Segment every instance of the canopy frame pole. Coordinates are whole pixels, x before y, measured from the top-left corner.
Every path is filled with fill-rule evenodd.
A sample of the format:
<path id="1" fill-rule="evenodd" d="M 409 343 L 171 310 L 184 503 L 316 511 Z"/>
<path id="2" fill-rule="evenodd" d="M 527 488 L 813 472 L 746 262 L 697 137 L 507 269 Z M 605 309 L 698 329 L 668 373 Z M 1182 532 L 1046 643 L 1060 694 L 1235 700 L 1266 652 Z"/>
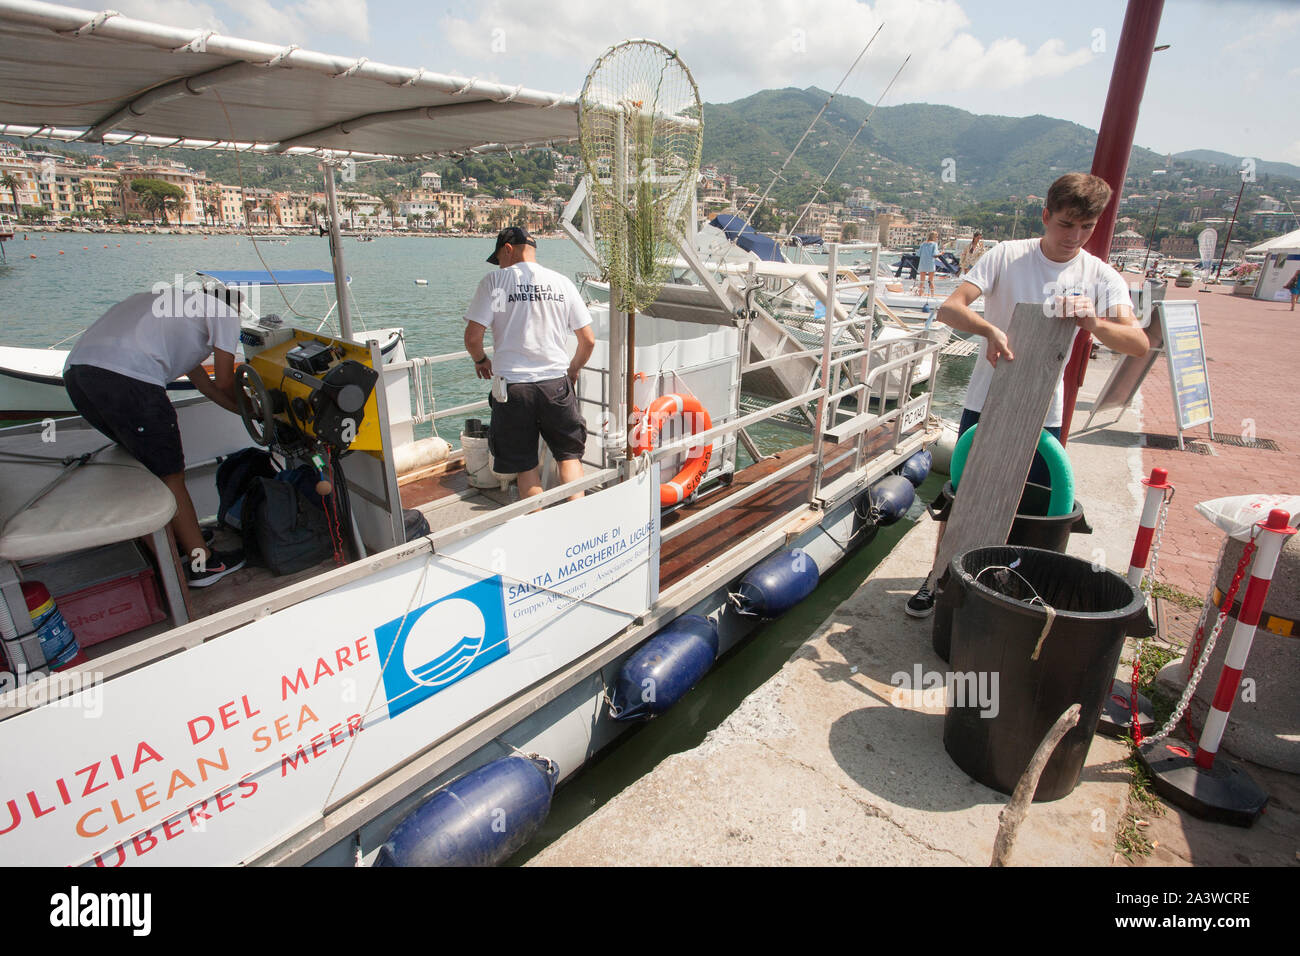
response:
<path id="1" fill-rule="evenodd" d="M 323 162 L 324 173 L 330 249 L 339 319 L 340 337 L 350 342 L 353 338 L 353 332 L 339 225 L 337 196 L 334 179 L 334 167 L 340 164 L 337 159 L 329 158 Z"/>

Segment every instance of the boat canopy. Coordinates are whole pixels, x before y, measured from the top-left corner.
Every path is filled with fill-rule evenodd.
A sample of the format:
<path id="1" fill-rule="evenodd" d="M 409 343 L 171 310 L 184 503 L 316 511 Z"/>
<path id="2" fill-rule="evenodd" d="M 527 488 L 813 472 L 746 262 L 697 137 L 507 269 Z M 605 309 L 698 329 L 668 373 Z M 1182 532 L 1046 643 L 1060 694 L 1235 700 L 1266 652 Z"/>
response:
<path id="1" fill-rule="evenodd" d="M 97 12 L 29 0 L 0 0 L 0 135 L 121 144 L 236 149 L 266 153 L 376 156 L 408 158 L 548 145 L 577 139 L 577 102 L 574 97 L 341 56 L 225 36 L 210 30 L 174 28 L 131 18 L 110 10 Z"/>
<path id="2" fill-rule="evenodd" d="M 824 242 L 823 237 L 819 235 L 807 234 L 794 234 L 792 238 L 796 244 L 801 246 L 820 245 Z"/>
<path id="3" fill-rule="evenodd" d="M 740 216 L 731 214 L 720 214 L 710 221 L 710 225 L 723 231 L 729 240 L 733 241 L 744 250 L 753 253 L 763 260 L 775 262 L 785 262 L 777 242 L 769 236 L 758 232 Z"/>
<path id="4" fill-rule="evenodd" d="M 334 275 L 331 271 L 316 269 L 297 269 L 272 271 L 256 270 L 196 270 L 197 275 L 214 279 L 227 286 L 236 285 L 320 286 L 334 285 Z M 350 275 L 346 279 L 350 284 Z"/>
<path id="5" fill-rule="evenodd" d="M 1246 250 L 1246 254 L 1256 254 L 1300 248 L 1300 229 L 1292 232 L 1267 240 Z"/>

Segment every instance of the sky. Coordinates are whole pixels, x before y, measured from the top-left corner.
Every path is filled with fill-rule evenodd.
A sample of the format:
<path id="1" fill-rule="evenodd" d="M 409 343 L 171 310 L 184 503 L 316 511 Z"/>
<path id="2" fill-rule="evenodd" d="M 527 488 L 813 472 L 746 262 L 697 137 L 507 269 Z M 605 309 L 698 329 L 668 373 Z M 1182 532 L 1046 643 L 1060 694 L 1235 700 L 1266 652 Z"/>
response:
<path id="1" fill-rule="evenodd" d="M 1043 114 L 1098 128 L 1127 5 L 1126 0 L 659 0 L 635 10 L 610 0 L 162 0 L 114 0 L 114 10 L 170 25 L 209 28 L 244 38 L 288 43 L 323 52 L 363 56 L 381 62 L 577 95 L 590 65 L 608 46 L 631 37 L 653 38 L 676 50 L 692 72 L 705 102 L 729 102 L 765 88 L 816 86 L 830 91 L 843 81 L 842 92 L 875 103 L 907 56 L 911 58 L 881 104 L 938 103 L 977 112 L 1016 116 Z M 1171 47 L 1153 56 L 1135 143 L 1162 153 L 1200 148 L 1300 165 L 1300 54 L 1299 0 L 1166 0 L 1157 42 Z M 859 66 L 844 80 L 854 59 L 883 24 Z"/>

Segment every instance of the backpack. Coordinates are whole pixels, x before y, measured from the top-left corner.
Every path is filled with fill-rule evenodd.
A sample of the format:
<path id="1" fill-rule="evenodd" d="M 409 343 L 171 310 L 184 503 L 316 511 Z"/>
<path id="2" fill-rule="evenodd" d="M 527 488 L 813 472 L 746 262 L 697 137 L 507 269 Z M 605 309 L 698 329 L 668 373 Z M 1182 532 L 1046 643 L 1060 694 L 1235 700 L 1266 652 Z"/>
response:
<path id="1" fill-rule="evenodd" d="M 262 564 L 278 576 L 302 571 L 333 555 L 333 544 L 324 510 L 312 503 L 295 485 L 293 472 L 286 472 L 276 478 L 258 477 L 254 479 L 243 500 L 243 544 L 246 558 Z"/>
<path id="2" fill-rule="evenodd" d="M 261 477 L 273 477 L 276 473 L 270 454 L 255 448 L 246 448 L 227 457 L 218 467 L 215 479 L 219 497 L 219 506 L 217 516 L 219 526 L 239 531 L 242 524 L 242 500 L 255 478 Z"/>

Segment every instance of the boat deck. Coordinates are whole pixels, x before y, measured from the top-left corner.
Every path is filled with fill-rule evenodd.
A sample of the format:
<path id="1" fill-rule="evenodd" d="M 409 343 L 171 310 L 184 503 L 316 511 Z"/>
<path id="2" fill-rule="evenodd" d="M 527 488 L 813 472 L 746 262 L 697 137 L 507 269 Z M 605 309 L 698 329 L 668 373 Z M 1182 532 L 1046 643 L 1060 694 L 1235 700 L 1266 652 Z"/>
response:
<path id="1" fill-rule="evenodd" d="M 664 590 L 684 580 L 695 570 L 724 554 L 738 541 L 798 510 L 809 500 L 813 466 L 811 462 L 787 476 L 661 543 L 660 584 Z M 480 489 L 469 486 L 462 459 L 413 475 L 400 486 L 403 507 L 422 510 L 434 531 L 448 528 L 512 503 L 515 490 Z M 247 566 L 207 589 L 186 589 L 185 599 L 191 620 L 197 620 L 301 582 L 334 568 L 332 556 L 300 572 L 278 577 L 265 567 Z M 736 472 L 727 483 L 716 485 L 697 499 L 663 516 L 662 529 L 666 532 L 704 510 L 736 497 L 796 460 L 811 453 L 811 443 L 778 452 Z M 93 659 L 173 627 L 169 619 L 86 649 Z M 868 434 L 863 457 L 866 461 L 887 450 L 893 435 L 890 427 L 881 425 Z M 823 486 L 848 473 L 852 466 L 852 454 L 823 473 Z M 242 545 L 236 532 L 219 530 L 215 544 L 218 549 L 234 549 Z M 826 458 L 833 459 L 842 453 L 829 445 Z"/>

